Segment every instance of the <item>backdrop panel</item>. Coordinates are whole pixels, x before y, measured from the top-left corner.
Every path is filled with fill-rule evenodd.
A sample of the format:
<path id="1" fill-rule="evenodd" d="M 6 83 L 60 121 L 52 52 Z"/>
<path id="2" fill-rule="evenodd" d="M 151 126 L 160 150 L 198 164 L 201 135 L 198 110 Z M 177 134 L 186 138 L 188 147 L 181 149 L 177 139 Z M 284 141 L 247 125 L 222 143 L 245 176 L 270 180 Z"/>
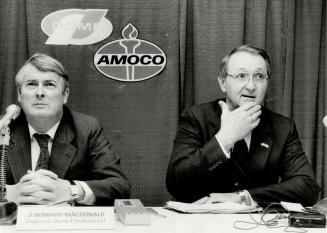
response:
<path id="1" fill-rule="evenodd" d="M 63 63 L 69 75 L 71 91 L 68 104 L 72 109 L 97 116 L 103 125 L 116 151 L 121 157 L 122 166 L 132 184 L 132 197 L 143 199 L 145 204 L 162 204 L 170 198 L 165 187 L 166 169 L 176 128 L 179 111 L 179 90 L 180 80 L 178 60 L 179 56 L 179 24 L 179 1 L 168 0 L 164 1 L 109 1 L 105 0 L 95 1 L 54 1 L 50 0 L 36 1 L 25 1 L 26 6 L 18 1 L 6 1 L 4 5 L 1 0 L 1 19 L 7 18 L 8 23 L 1 21 L 1 31 L 6 33 L 1 34 L 1 72 L 2 76 L 1 89 L 2 96 L 1 109 L 16 100 L 16 96 L 13 79 L 15 73 L 26 58 L 36 52 L 41 52 L 49 54 Z M 93 63 L 93 58 L 97 50 L 105 44 L 111 41 L 122 39 L 122 30 L 128 23 L 132 23 L 139 32 L 138 38 L 154 43 L 164 51 L 167 57 L 167 65 L 161 73 L 150 79 L 143 81 L 131 83 L 122 82 L 110 79 L 99 73 Z M 106 39 L 97 43 L 88 45 L 45 45 L 48 36 L 41 31 L 41 21 L 46 15 L 59 10 L 72 8 L 83 9 L 108 9 L 107 18 L 111 21 L 113 28 L 112 34 Z M 4 54 L 10 56 L 5 59 Z"/>
<path id="2" fill-rule="evenodd" d="M 270 80 L 266 103 L 270 109 L 292 118 L 296 123 L 304 149 L 315 170 L 317 179 L 322 188 L 322 198 L 327 194 L 326 164 L 325 155 L 327 146 L 326 131 L 322 124 L 322 119 L 326 112 L 326 7 L 326 0 L 273 0 L 222 0 L 218 1 L 204 0 L 122 0 L 118 1 L 110 0 L 56 0 L 1 0 L 0 5 L 0 108 L 4 109 L 8 104 L 15 102 L 17 97 L 14 82 L 14 75 L 27 57 L 38 51 L 47 53 L 61 61 L 65 66 L 70 76 L 71 92 L 68 105 L 76 110 L 97 116 L 101 121 L 115 149 L 122 159 L 122 166 L 132 184 L 132 197 L 142 199 L 146 205 L 161 205 L 170 198 L 165 187 L 166 170 L 178 122 L 180 112 L 187 106 L 208 101 L 223 96 L 218 86 L 217 75 L 219 63 L 223 56 L 233 48 L 242 44 L 250 44 L 267 50 L 271 58 L 273 76 Z M 122 30 L 128 23 L 132 23 L 138 31 L 138 38 L 154 43 L 164 51 L 167 57 L 166 67 L 161 73 L 150 79 L 139 82 L 129 83 L 112 80 L 99 73 L 93 63 L 93 56 L 100 47 L 109 42 L 122 39 Z M 48 36 L 41 30 L 41 21 L 47 15 L 55 11 L 72 8 L 79 9 L 109 9 L 105 17 L 113 24 L 112 34 L 104 40 L 90 45 L 45 45 Z"/>

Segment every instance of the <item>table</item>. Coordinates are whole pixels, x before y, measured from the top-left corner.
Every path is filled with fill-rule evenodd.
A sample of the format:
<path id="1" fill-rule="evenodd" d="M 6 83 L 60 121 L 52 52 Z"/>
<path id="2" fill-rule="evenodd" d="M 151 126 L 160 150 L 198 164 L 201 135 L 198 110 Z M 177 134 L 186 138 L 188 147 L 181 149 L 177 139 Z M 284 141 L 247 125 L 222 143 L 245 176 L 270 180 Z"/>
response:
<path id="1" fill-rule="evenodd" d="M 268 228 L 265 226 L 258 226 L 257 228 L 250 230 L 242 230 L 234 228 L 233 224 L 237 221 L 252 221 L 249 214 L 183 214 L 168 210 L 161 207 L 153 207 L 158 213 L 166 216 L 166 218 L 155 216 L 151 216 L 151 226 L 124 226 L 116 219 L 114 230 L 88 230 L 82 231 L 78 230 L 62 231 L 47 231 L 47 233 L 53 233 L 58 232 L 62 233 L 69 232 L 86 232 L 127 233 L 213 233 L 217 232 L 218 233 L 249 232 L 253 233 L 278 232 L 284 232 L 284 228 Z M 0 226 L 0 233 L 8 233 L 25 232 L 34 233 L 31 231 L 16 231 L 16 226 Z M 305 228 L 309 233 L 322 232 L 327 232 L 327 228 Z M 260 216 L 259 214 L 251 214 L 255 219 L 259 220 Z M 267 220 L 272 218 L 276 215 L 268 215 L 265 219 Z M 281 220 L 286 227 L 287 224 L 287 219 Z M 254 225 L 243 225 L 243 227 L 249 227 Z M 39 233 L 42 231 L 34 231 Z"/>

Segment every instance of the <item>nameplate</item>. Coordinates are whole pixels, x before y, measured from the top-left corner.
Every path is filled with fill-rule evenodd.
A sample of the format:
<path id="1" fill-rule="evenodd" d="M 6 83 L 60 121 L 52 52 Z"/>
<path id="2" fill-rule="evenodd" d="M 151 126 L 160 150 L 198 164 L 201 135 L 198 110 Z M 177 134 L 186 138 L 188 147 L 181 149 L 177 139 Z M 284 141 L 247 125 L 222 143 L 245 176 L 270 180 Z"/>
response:
<path id="1" fill-rule="evenodd" d="M 16 230 L 61 230 L 72 229 L 76 230 L 105 229 L 113 229 L 115 224 L 115 218 L 114 211 L 113 207 L 82 207 L 60 206 L 57 207 L 53 206 L 19 206 L 18 209 L 17 219 L 17 223 Z"/>

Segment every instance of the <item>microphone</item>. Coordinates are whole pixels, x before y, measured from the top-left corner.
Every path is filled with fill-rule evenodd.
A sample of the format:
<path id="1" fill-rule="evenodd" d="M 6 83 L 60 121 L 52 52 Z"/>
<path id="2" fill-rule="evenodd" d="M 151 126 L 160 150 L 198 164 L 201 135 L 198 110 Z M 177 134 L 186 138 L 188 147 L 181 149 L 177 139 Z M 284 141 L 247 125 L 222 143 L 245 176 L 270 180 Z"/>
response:
<path id="1" fill-rule="evenodd" d="M 4 129 L 5 128 L 9 125 L 10 121 L 14 119 L 19 116 L 21 109 L 20 107 L 14 104 L 11 105 L 10 105 L 6 108 L 6 112 L 4 116 L 0 119 L 0 130 Z"/>
<path id="2" fill-rule="evenodd" d="M 12 120 L 19 116 L 21 109 L 16 105 L 13 104 L 7 107 L 5 115 L 0 119 L 0 225 L 10 225 L 16 223 L 17 215 L 17 204 L 13 202 L 8 202 L 5 197 L 6 193 L 6 173 L 7 157 L 8 149 L 10 138 L 10 130 L 8 126 L 11 121 Z"/>
<path id="3" fill-rule="evenodd" d="M 322 121 L 325 128 L 326 126 L 327 128 L 327 114 L 323 119 Z"/>

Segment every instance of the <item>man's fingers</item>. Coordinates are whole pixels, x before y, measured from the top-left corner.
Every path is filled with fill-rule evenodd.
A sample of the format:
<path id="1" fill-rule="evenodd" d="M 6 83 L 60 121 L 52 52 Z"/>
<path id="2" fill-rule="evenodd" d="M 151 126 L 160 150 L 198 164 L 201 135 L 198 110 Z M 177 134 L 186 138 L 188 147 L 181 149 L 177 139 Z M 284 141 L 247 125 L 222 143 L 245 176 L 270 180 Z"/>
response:
<path id="1" fill-rule="evenodd" d="M 255 102 L 250 102 L 246 103 L 235 110 L 243 111 L 247 111 L 253 108 L 254 107 L 259 108 L 257 107 L 261 108 L 262 107 Z"/>
<path id="2" fill-rule="evenodd" d="M 225 113 L 229 112 L 229 109 L 227 105 L 224 101 L 220 101 L 218 102 L 222 110 L 222 114 L 227 114 Z"/>
<path id="3" fill-rule="evenodd" d="M 258 126 L 260 122 L 260 118 L 257 118 L 257 120 L 255 120 L 252 124 L 253 129 L 257 127 Z"/>
<path id="4" fill-rule="evenodd" d="M 25 182 L 30 181 L 35 178 L 42 176 L 47 178 L 49 179 L 56 180 L 58 179 L 58 175 L 48 170 L 41 169 L 39 170 L 34 172 L 32 171 L 28 171 L 26 175 L 25 175 L 20 179 L 20 183 L 21 183 Z"/>
<path id="5" fill-rule="evenodd" d="M 195 204 L 206 204 L 207 202 L 210 198 L 211 197 L 206 196 L 192 203 Z"/>
<path id="6" fill-rule="evenodd" d="M 22 177 L 21 176 L 20 183 L 26 182 L 31 180 L 38 175 L 33 172 L 28 172 L 28 174 L 27 174 Z"/>
<path id="7" fill-rule="evenodd" d="M 43 200 L 46 200 L 51 201 L 55 199 L 56 197 L 54 193 L 43 191 L 35 191 L 37 192 L 33 192 L 33 193 L 29 195 L 35 197 L 35 198 L 39 198 Z"/>
<path id="8" fill-rule="evenodd" d="M 31 185 L 37 185 L 41 187 L 43 188 L 41 189 L 48 191 L 52 191 L 56 189 L 55 180 L 52 179 L 46 176 L 40 175 L 36 177 L 22 184 Z"/>
<path id="9" fill-rule="evenodd" d="M 222 201 L 218 201 L 220 200 L 214 197 L 211 197 L 207 202 L 207 204 L 212 204 L 221 202 Z"/>
<path id="10" fill-rule="evenodd" d="M 21 194 L 26 195 L 28 195 L 34 192 L 43 190 L 44 189 L 40 186 L 35 184 L 30 184 L 28 185 L 24 185 L 19 189 L 21 190 L 19 190 Z"/>
<path id="11" fill-rule="evenodd" d="M 261 105 L 256 105 L 251 108 L 246 111 L 251 115 L 252 115 L 258 112 L 261 112 Z"/>
<path id="12" fill-rule="evenodd" d="M 45 200 L 41 198 L 32 196 L 19 196 L 17 199 L 18 204 L 36 204 L 40 205 L 44 204 L 48 204 L 50 202 L 47 200 Z"/>
<path id="13" fill-rule="evenodd" d="M 261 110 L 260 110 L 256 112 L 251 115 L 251 116 L 254 122 L 255 121 L 258 119 L 262 112 Z"/>
<path id="14" fill-rule="evenodd" d="M 53 172 L 48 170 L 41 169 L 35 172 L 38 173 L 42 175 L 47 176 L 50 178 L 55 179 L 55 180 L 58 179 L 58 175 L 54 173 Z"/>
<path id="15" fill-rule="evenodd" d="M 34 183 L 41 186 L 46 190 L 48 191 L 52 191 L 56 189 L 56 184 L 55 186 L 54 180 L 46 176 L 42 176 L 44 177 L 39 177 L 33 180 L 33 184 Z"/>

